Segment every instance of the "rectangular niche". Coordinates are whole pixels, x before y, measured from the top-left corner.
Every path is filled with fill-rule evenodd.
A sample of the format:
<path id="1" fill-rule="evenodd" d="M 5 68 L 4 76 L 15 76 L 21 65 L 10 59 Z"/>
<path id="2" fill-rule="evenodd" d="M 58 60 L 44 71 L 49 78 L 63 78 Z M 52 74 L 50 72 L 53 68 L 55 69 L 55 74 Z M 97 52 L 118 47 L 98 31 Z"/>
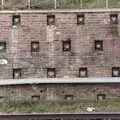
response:
<path id="1" fill-rule="evenodd" d="M 110 17 L 110 24 L 118 24 L 118 14 L 111 14 Z"/>
<path id="2" fill-rule="evenodd" d="M 84 25 L 85 24 L 85 20 L 83 19 L 85 19 L 84 14 L 80 15 L 77 15 L 77 24 L 80 25 Z"/>
<path id="3" fill-rule="evenodd" d="M 12 18 L 12 24 L 13 26 L 17 26 L 20 25 L 21 19 L 20 15 L 13 15 Z"/>
<path id="4" fill-rule="evenodd" d="M 74 100 L 73 99 L 73 95 L 66 95 L 64 96 L 65 100 L 70 101 Z"/>
<path id="5" fill-rule="evenodd" d="M 63 41 L 63 52 L 71 51 L 71 40 L 69 39 L 65 41 Z"/>
<path id="6" fill-rule="evenodd" d="M 4 96 L 0 96 L 0 102 L 4 102 L 4 98 L 5 100 Z"/>
<path id="7" fill-rule="evenodd" d="M 94 43 L 95 50 L 99 51 L 103 51 L 103 40 L 95 40 Z"/>
<path id="8" fill-rule="evenodd" d="M 40 100 L 40 95 L 33 95 L 32 98 L 32 102 L 39 102 Z"/>
<path id="9" fill-rule="evenodd" d="M 79 68 L 79 77 L 88 77 L 88 71 L 86 67 L 82 67 L 84 68 Z"/>
<path id="10" fill-rule="evenodd" d="M 56 76 L 56 69 L 54 68 L 47 68 L 47 77 L 50 78 L 55 78 Z"/>
<path id="11" fill-rule="evenodd" d="M 110 17 L 110 27 L 111 33 L 113 37 L 119 37 L 119 28 L 118 24 L 119 22 L 118 18 L 118 14 L 111 14 Z"/>
<path id="12" fill-rule="evenodd" d="M 31 44 L 31 51 L 32 53 L 39 52 L 39 42 L 37 41 L 32 41 Z"/>
<path id="13" fill-rule="evenodd" d="M 0 41 L 0 52 L 5 52 L 6 50 L 6 42 Z"/>
<path id="14" fill-rule="evenodd" d="M 106 96 L 105 94 L 98 94 L 97 97 L 97 101 L 100 101 L 105 100 Z"/>
<path id="15" fill-rule="evenodd" d="M 120 77 L 120 67 L 113 67 L 112 70 L 112 77 Z"/>
<path id="16" fill-rule="evenodd" d="M 14 69 L 13 70 L 13 79 L 21 79 L 22 74 L 21 73 L 22 69 L 21 71 L 21 68 L 16 68 Z"/>
<path id="17" fill-rule="evenodd" d="M 47 15 L 47 25 L 55 25 L 55 15 Z"/>

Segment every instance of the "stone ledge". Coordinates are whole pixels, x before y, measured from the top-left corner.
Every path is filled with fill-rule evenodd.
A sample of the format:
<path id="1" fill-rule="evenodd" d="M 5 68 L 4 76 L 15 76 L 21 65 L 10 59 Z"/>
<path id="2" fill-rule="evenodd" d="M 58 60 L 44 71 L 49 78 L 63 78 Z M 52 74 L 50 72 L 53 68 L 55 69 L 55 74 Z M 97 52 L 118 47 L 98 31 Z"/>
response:
<path id="1" fill-rule="evenodd" d="M 0 13 L 12 13 L 10 14 L 15 13 L 46 13 L 44 14 L 48 13 L 52 13 L 50 12 L 55 13 L 77 13 L 82 12 L 89 13 L 93 13 L 108 12 L 120 12 L 120 8 L 113 8 L 109 9 L 103 8 L 105 9 L 61 9 L 63 10 L 59 9 L 47 10 L 1 10 Z"/>
<path id="2" fill-rule="evenodd" d="M 3 80 L 0 80 L 0 86 L 9 85 L 15 85 L 30 84 L 119 84 L 120 82 L 120 78 L 43 78 L 39 79 L 35 78 L 37 79 L 13 79 L 5 80 L 7 79 Z"/>

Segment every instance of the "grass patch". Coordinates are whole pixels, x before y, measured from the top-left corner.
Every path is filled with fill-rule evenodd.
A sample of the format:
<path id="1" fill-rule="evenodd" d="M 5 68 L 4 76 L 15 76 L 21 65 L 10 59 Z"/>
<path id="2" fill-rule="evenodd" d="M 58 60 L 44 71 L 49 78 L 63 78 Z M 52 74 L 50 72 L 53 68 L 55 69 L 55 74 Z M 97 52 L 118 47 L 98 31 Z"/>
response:
<path id="1" fill-rule="evenodd" d="M 105 100 L 106 101 L 94 102 L 96 101 L 92 102 L 87 102 L 83 103 L 82 101 L 82 103 L 78 101 L 74 102 L 67 102 L 61 101 L 63 102 L 57 101 L 51 101 L 35 103 L 26 103 L 28 102 L 22 103 L 17 103 L 19 104 L 13 103 L 15 104 L 11 103 L 0 103 L 0 112 L 36 112 L 40 113 L 47 112 L 86 112 L 86 110 L 89 105 L 93 107 L 94 107 L 96 112 L 118 112 L 120 111 L 119 107 L 120 109 L 120 102 L 111 101 Z"/>
<path id="2" fill-rule="evenodd" d="M 77 9 L 81 8 L 81 0 L 57 0 L 57 8 L 60 9 Z M 54 0 L 31 0 L 31 8 L 34 9 L 53 9 L 54 7 Z M 103 0 L 82 0 L 83 8 L 105 8 L 106 4 L 105 6 L 105 1 Z M 4 5 L 9 8 L 7 9 L 26 9 L 25 5 L 22 4 L 26 1 L 24 0 L 13 0 L 11 1 L 6 1 L 7 6 L 6 5 Z M 109 8 L 113 8 L 116 7 L 114 8 L 118 7 L 116 8 L 120 7 L 120 0 L 108 0 L 109 2 L 108 4 Z"/>
<path id="3" fill-rule="evenodd" d="M 113 7 L 117 8 L 115 7 L 120 7 L 120 0 L 108 0 L 109 2 L 108 6 L 110 7 L 108 8 L 115 8 Z"/>

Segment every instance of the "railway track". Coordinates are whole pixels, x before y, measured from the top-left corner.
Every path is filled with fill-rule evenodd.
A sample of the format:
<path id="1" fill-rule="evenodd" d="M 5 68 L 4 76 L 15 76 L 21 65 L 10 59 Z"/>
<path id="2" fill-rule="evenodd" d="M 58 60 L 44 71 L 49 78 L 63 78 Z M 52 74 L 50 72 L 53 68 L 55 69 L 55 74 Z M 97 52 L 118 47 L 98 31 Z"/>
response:
<path id="1" fill-rule="evenodd" d="M 120 113 L 112 112 L 114 113 L 74 113 L 76 114 L 71 113 L 67 114 L 69 113 L 55 113 L 57 114 L 51 113 L 42 113 L 44 114 L 40 113 L 42 114 L 37 113 L 27 114 L 29 113 L 25 113 L 21 114 L 23 113 L 18 114 L 14 113 L 10 114 L 0 114 L 0 120 L 120 120 Z"/>

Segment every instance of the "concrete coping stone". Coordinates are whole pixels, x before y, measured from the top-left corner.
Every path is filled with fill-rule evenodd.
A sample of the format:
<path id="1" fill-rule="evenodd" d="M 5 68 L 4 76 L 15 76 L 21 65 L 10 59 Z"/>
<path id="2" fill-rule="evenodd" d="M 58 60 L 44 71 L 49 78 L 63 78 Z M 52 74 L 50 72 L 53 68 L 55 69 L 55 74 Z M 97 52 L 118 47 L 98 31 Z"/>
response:
<path id="1" fill-rule="evenodd" d="M 117 78 L 107 77 L 109 78 L 105 77 L 107 78 L 37 78 L 31 79 L 33 78 L 29 79 L 7 79 L 9 80 L 5 79 L 0 80 L 0 86 L 11 85 L 25 85 L 40 84 L 119 84 L 120 82 L 120 78 L 116 77 Z"/>
<path id="2" fill-rule="evenodd" d="M 111 9 L 61 9 L 63 10 L 59 9 L 47 10 L 2 10 L 1 9 L 0 14 L 2 13 L 6 14 L 4 13 L 8 14 L 21 13 L 21 14 L 26 13 L 42 13 L 40 14 L 45 13 L 45 14 L 50 13 L 94 13 L 109 12 L 116 12 L 114 13 L 119 12 L 120 12 L 120 8 L 113 8 Z"/>

